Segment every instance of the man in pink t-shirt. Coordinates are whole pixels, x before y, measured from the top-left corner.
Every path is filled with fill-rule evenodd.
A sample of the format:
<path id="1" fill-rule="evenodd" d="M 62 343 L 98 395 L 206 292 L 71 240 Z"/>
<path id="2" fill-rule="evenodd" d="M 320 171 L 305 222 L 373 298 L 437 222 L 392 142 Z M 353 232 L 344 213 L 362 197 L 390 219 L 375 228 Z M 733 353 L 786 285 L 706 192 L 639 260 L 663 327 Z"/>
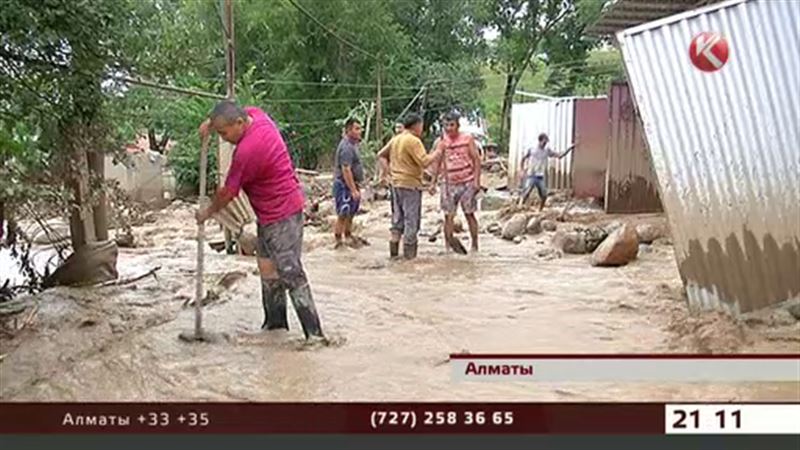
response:
<path id="1" fill-rule="evenodd" d="M 441 174 L 443 180 L 440 200 L 441 208 L 444 213 L 444 223 L 445 245 L 460 253 L 465 253 L 465 250 L 454 236 L 454 219 L 460 204 L 468 224 L 473 252 L 478 252 L 478 223 L 475 214 L 477 210 L 477 195 L 481 189 L 480 181 L 481 173 L 481 157 L 476 147 L 474 138 L 469 133 L 460 133 L 459 128 L 460 115 L 456 112 L 449 112 L 444 119 L 444 134 L 437 144 L 443 155 L 435 166 L 434 185 Z"/>
<path id="2" fill-rule="evenodd" d="M 274 122 L 260 109 L 253 107 L 241 108 L 231 101 L 223 101 L 214 108 L 209 117 L 200 127 L 201 138 L 205 139 L 212 128 L 222 139 L 236 145 L 231 165 L 224 186 L 218 190 L 209 206 L 197 212 L 197 222 L 202 223 L 222 209 L 243 190 L 247 195 L 258 219 L 258 265 L 262 281 L 262 300 L 265 316 L 262 330 L 288 329 L 286 306 L 287 289 L 307 339 L 324 339 L 308 281 L 301 260 L 303 233 L 304 194 L 287 148 Z"/>

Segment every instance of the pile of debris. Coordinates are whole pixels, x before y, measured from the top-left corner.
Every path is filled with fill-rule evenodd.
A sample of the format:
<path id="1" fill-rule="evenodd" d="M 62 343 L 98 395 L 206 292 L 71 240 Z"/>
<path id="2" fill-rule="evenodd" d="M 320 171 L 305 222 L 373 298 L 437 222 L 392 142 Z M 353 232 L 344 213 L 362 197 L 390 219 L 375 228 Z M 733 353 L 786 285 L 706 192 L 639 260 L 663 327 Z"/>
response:
<path id="1" fill-rule="evenodd" d="M 554 232 L 552 239 L 553 247 L 566 254 L 592 254 L 591 263 L 596 266 L 615 266 L 624 265 L 638 257 L 640 249 L 644 252 L 649 250 L 649 246 L 655 242 L 670 244 L 666 227 L 647 223 L 633 224 L 616 221 L 602 225 L 583 225 L 572 223 L 565 223 L 566 208 L 560 212 L 556 208 L 542 212 L 532 212 L 526 207 L 511 204 L 498 212 L 499 222 L 490 224 L 485 231 L 505 240 L 521 243 L 528 236 L 537 235 L 544 232 Z"/>

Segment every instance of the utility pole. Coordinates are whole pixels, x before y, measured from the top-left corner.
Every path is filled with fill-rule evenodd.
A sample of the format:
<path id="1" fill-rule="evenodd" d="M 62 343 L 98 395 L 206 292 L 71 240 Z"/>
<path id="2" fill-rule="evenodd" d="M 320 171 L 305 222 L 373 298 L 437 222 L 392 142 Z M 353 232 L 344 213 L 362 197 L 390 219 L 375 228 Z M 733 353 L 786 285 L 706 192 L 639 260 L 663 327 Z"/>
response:
<path id="1" fill-rule="evenodd" d="M 223 14 L 224 18 L 223 22 L 223 34 L 226 64 L 225 70 L 226 78 L 226 100 L 235 101 L 235 48 L 234 35 L 233 4 L 233 0 L 223 0 Z M 219 138 L 218 169 L 218 186 L 224 184 L 228 171 L 232 161 L 233 151 L 233 145 L 226 142 L 221 138 Z M 231 231 L 226 228 L 224 232 L 226 253 L 233 254 L 233 243 Z"/>
<path id="2" fill-rule="evenodd" d="M 376 135 L 376 140 L 379 146 L 383 146 L 382 113 L 382 63 L 379 59 L 377 69 L 377 87 L 376 110 L 376 121 L 375 125 Z"/>

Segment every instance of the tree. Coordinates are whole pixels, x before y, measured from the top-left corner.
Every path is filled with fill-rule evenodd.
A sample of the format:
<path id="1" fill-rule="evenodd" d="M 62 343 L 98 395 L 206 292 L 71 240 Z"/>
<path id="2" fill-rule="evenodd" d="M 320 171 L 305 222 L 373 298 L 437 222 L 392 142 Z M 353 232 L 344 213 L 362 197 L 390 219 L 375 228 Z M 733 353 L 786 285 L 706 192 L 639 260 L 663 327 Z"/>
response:
<path id="1" fill-rule="evenodd" d="M 577 0 L 575 4 L 576 12 L 565 16 L 542 40 L 541 47 L 548 72 L 545 85 L 549 94 L 557 96 L 575 95 L 579 87 L 583 93 L 596 95 L 607 90 L 611 78 L 621 75 L 621 59 L 615 50 L 592 52 L 600 44 L 600 40 L 585 33 L 586 28 L 600 18 L 604 2 L 595 0 Z"/>
<path id="2" fill-rule="evenodd" d="M 528 70 L 544 39 L 551 35 L 556 27 L 567 18 L 576 14 L 576 6 L 573 0 L 486 0 L 485 25 L 499 34 L 492 51 L 490 61 L 493 69 L 503 74 L 505 78 L 500 130 L 501 147 L 507 145 L 510 125 L 510 113 L 514 94 L 523 74 Z"/>
<path id="3" fill-rule="evenodd" d="M 102 152 L 114 144 L 104 112 L 106 98 L 102 86 L 109 73 L 124 67 L 125 56 L 122 52 L 131 26 L 139 22 L 134 14 L 136 3 L 128 0 L 88 0 L 80 2 L 65 0 L 20 0 L 0 6 L 0 27 L 3 31 L 0 41 L 0 103 L 3 107 L 2 128 L 7 132 L 19 128 L 20 123 L 26 124 L 37 150 L 52 159 L 49 168 L 64 174 L 54 180 L 66 179 L 72 195 L 70 207 L 72 244 L 76 249 L 91 240 L 107 238 L 104 198 L 100 196 L 95 206 L 90 203 L 90 172 L 102 178 Z M 21 161 L 18 157 L 10 156 L 15 161 Z"/>

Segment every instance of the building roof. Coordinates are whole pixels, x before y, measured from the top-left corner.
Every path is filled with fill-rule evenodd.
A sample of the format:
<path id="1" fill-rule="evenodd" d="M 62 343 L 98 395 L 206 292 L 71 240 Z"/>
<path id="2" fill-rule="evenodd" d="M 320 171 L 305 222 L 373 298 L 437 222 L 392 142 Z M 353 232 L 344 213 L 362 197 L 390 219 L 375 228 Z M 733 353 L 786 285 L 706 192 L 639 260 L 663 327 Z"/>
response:
<path id="1" fill-rule="evenodd" d="M 617 32 L 631 27 L 717 2 L 722 0 L 616 0 L 609 3 L 606 7 L 598 21 L 587 29 L 587 34 L 603 37 L 613 35 Z"/>

